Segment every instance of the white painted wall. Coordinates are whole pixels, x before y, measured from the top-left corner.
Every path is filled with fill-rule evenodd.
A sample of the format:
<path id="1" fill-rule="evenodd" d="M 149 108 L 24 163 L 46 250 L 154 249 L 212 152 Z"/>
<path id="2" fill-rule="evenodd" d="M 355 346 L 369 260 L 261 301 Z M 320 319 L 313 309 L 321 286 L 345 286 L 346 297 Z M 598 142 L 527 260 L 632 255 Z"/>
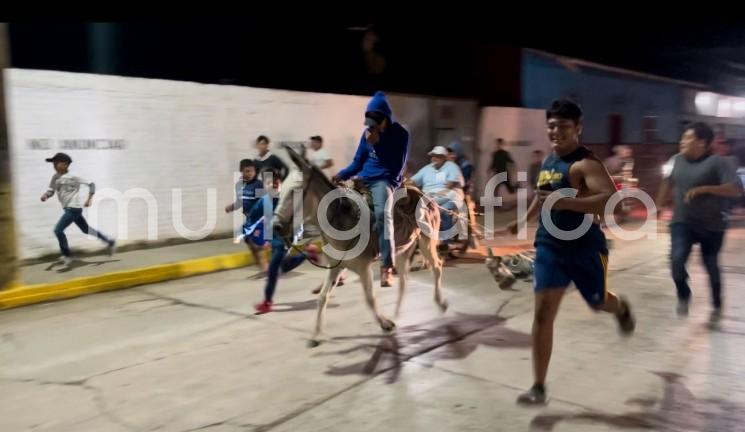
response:
<path id="1" fill-rule="evenodd" d="M 486 107 L 481 109 L 478 144 L 476 188 L 478 198 L 484 194 L 484 185 L 491 175 L 488 171 L 491 161 L 491 155 L 496 149 L 496 138 L 503 138 L 506 142 L 506 150 L 510 152 L 516 163 L 517 171 L 528 171 L 531 160 L 531 151 L 539 149 L 544 151 L 547 156 L 551 150 L 546 131 L 545 110 L 501 107 Z"/>
<path id="2" fill-rule="evenodd" d="M 363 129 L 362 124 L 367 97 L 311 93 L 48 71 L 10 69 L 6 71 L 6 79 L 14 197 L 20 258 L 30 258 L 57 251 L 59 246 L 51 230 L 62 212 L 56 198 L 46 203 L 38 201 L 53 174 L 52 167 L 43 160 L 60 150 L 70 154 L 74 161 L 71 171 L 94 181 L 99 189 L 93 206 L 85 214 L 102 231 L 120 239 L 120 244 L 146 240 L 156 234 L 158 239 L 182 237 L 184 233 L 173 224 L 180 213 L 184 228 L 192 230 L 194 239 L 214 233 L 229 233 L 240 221 L 242 215 L 227 216 L 222 209 L 233 200 L 233 187 L 240 159 L 255 157 L 254 139 L 261 134 L 269 136 L 274 144 L 284 141 L 305 141 L 310 135 L 321 134 L 335 163 L 334 172 L 350 162 Z M 434 144 L 429 98 L 393 95 L 389 97 L 396 117 L 413 132 L 413 154 L 425 153 Z M 58 149 L 60 141 L 67 139 L 95 139 L 124 140 L 125 149 Z M 117 206 L 122 207 L 125 199 L 104 199 L 128 191 L 139 191 L 153 198 L 150 212 L 144 199 L 133 199 L 128 208 L 126 224 L 120 224 Z M 83 236 L 74 226 L 67 231 L 72 247 L 93 250 L 102 247 L 97 241 Z M 174 214 L 174 190 L 181 190 L 184 211 Z M 459 130 L 475 130 L 476 119 L 460 120 Z M 31 148 L 31 140 L 48 140 L 49 149 Z M 467 101 L 453 101 L 473 112 L 476 103 Z M 148 238 L 148 218 L 154 219 Z M 207 207 L 211 196 L 213 207 Z"/>

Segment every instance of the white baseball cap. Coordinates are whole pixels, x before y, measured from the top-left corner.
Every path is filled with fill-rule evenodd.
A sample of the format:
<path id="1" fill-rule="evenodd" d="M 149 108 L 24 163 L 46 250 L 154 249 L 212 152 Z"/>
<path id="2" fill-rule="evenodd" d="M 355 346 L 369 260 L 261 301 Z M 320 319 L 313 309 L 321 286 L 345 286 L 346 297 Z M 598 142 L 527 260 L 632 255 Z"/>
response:
<path id="1" fill-rule="evenodd" d="M 449 154 L 448 153 L 447 149 L 443 146 L 435 146 L 428 154 L 429 156 L 436 155 L 442 156 L 446 156 Z"/>

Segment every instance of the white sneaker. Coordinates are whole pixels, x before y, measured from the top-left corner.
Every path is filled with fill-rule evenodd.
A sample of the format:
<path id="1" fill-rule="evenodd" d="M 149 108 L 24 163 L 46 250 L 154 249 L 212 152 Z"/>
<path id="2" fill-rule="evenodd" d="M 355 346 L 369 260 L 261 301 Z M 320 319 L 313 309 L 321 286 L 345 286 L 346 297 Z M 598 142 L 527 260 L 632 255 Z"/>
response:
<path id="1" fill-rule="evenodd" d="M 71 257 L 64 256 L 60 259 L 59 263 L 63 266 L 63 270 L 68 270 L 72 268 L 72 263 L 73 261 Z"/>

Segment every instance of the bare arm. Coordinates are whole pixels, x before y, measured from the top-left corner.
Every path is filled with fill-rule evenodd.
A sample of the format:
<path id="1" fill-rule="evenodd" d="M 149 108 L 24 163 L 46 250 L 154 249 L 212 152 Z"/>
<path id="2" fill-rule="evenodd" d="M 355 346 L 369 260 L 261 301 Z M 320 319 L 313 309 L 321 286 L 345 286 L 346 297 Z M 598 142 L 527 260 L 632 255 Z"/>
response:
<path id="1" fill-rule="evenodd" d="M 688 203 L 698 195 L 707 194 L 729 198 L 736 198 L 741 196 L 743 192 L 743 186 L 741 181 L 737 174 L 734 166 L 721 159 L 720 165 L 718 170 L 719 176 L 719 185 L 705 185 L 693 188 L 686 193 L 685 202 Z"/>
<path id="2" fill-rule="evenodd" d="M 585 196 L 572 198 L 567 197 L 561 199 L 555 203 L 554 209 L 561 210 L 568 210 L 581 213 L 594 214 L 603 214 L 607 202 L 616 191 L 615 186 L 605 167 L 598 160 L 592 159 L 585 159 L 580 162 L 574 164 L 570 169 L 570 179 L 572 184 L 580 185 L 584 183 L 586 190 Z"/>
<path id="3" fill-rule="evenodd" d="M 670 193 L 672 189 L 672 181 L 668 178 L 663 178 L 658 190 L 657 196 L 655 202 L 655 210 L 659 219 L 663 214 L 662 209 L 668 204 L 670 197 Z"/>
<path id="4" fill-rule="evenodd" d="M 672 188 L 672 184 L 669 178 L 664 178 L 660 184 L 655 202 L 655 206 L 657 207 L 658 211 L 663 208 L 668 204 L 670 196 L 670 192 Z"/>
<path id="5" fill-rule="evenodd" d="M 706 187 L 705 191 L 710 194 L 727 197 L 736 198 L 741 196 L 743 192 L 742 187 L 735 184 L 730 183 L 714 186 L 710 186 Z"/>
<path id="6" fill-rule="evenodd" d="M 689 190 L 684 199 L 686 203 L 690 202 L 695 196 L 703 194 L 709 194 L 723 197 L 736 198 L 742 195 L 742 188 L 738 185 L 731 183 L 726 183 L 728 184 L 700 186 Z"/>

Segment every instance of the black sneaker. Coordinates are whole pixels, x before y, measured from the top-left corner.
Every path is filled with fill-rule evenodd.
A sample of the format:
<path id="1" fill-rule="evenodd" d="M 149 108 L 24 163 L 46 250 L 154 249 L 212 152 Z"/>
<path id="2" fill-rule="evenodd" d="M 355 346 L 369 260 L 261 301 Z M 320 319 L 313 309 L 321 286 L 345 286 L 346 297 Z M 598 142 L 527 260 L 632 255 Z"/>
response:
<path id="1" fill-rule="evenodd" d="M 540 384 L 534 384 L 531 389 L 521 395 L 517 399 L 517 403 L 520 405 L 527 405 L 534 406 L 543 405 L 547 404 L 548 400 L 546 393 L 545 387 Z"/>
<path id="2" fill-rule="evenodd" d="M 616 318 L 618 322 L 619 327 L 623 335 L 630 335 L 634 332 L 635 326 L 635 319 L 631 310 L 630 304 L 624 296 L 619 299 L 621 305 L 623 309 L 620 313 L 616 314 Z"/>
<path id="3" fill-rule="evenodd" d="M 113 256 L 114 252 L 115 254 L 116 245 L 116 241 L 112 240 L 108 242 L 106 249 L 106 251 L 109 256 Z"/>
<path id="4" fill-rule="evenodd" d="M 716 308 L 712 310 L 712 311 L 709 318 L 709 327 L 712 328 L 717 328 L 722 318 L 722 313 L 721 308 Z"/>
<path id="5" fill-rule="evenodd" d="M 684 317 L 688 316 L 689 312 L 689 301 L 685 300 L 680 300 L 679 299 L 678 304 L 676 311 L 678 316 L 680 317 Z"/>

